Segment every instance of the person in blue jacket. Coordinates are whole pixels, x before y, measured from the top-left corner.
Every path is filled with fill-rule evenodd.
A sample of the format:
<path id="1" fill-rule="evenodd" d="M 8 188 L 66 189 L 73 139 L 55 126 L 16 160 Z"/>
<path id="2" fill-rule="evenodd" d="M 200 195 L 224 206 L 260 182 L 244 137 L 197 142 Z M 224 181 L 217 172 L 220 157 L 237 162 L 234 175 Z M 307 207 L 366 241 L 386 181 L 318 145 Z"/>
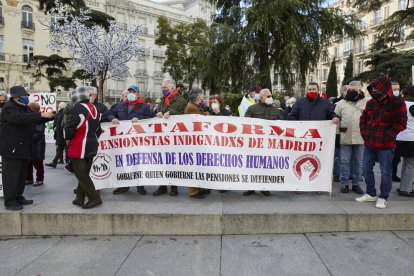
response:
<path id="1" fill-rule="evenodd" d="M 146 119 L 154 117 L 154 113 L 150 111 L 150 106 L 142 99 L 142 95 L 140 93 L 140 89 L 136 84 L 129 86 L 128 90 L 127 99 L 124 101 L 119 103 L 117 107 L 112 110 L 112 114 L 108 116 L 112 119 L 112 124 L 119 124 L 119 120 L 130 120 L 134 123 L 138 122 L 138 120 Z M 129 187 L 121 187 L 114 190 L 112 194 L 119 194 L 127 192 L 129 189 Z M 145 195 L 147 192 L 143 186 L 137 186 L 137 192 L 141 195 Z"/>

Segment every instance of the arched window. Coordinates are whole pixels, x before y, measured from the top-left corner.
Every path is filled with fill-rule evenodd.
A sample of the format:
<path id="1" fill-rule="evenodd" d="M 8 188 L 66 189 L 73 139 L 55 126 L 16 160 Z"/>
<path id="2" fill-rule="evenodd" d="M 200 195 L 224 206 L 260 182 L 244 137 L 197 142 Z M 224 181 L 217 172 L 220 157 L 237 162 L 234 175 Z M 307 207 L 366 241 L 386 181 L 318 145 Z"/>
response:
<path id="1" fill-rule="evenodd" d="M 33 18 L 33 11 L 31 7 L 26 5 L 22 7 L 22 26 L 23 28 L 34 29 Z"/>

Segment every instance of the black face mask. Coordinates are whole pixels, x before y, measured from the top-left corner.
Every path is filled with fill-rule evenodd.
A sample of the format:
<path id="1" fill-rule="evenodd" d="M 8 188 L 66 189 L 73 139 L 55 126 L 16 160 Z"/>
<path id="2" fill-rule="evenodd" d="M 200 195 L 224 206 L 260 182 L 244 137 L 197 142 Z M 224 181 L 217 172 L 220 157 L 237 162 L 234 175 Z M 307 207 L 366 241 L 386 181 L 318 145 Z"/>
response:
<path id="1" fill-rule="evenodd" d="M 373 90 L 371 94 L 372 98 L 373 98 L 377 100 L 383 95 L 382 92 L 375 90 L 374 91 Z"/>
<path id="2" fill-rule="evenodd" d="M 359 96 L 359 91 L 353 90 L 349 90 L 346 95 L 344 99 L 347 101 L 357 102 L 356 101 L 358 100 Z"/>

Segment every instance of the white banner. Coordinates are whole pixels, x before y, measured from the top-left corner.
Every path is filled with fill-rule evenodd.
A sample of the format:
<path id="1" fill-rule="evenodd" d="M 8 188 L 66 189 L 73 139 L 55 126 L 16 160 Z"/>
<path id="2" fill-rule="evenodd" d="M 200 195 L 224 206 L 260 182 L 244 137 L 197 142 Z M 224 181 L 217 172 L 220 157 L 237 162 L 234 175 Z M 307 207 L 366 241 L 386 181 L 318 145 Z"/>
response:
<path id="1" fill-rule="evenodd" d="M 322 191 L 331 192 L 335 136 L 335 125 L 330 121 L 273 121 L 249 118 L 190 115 L 172 116 L 168 119 L 153 118 L 134 124 L 129 121 L 123 121 L 118 126 L 108 123 L 101 125 L 104 131 L 99 140 L 99 148 L 90 173 L 97 189 L 142 185 L 146 186 L 161 185 L 169 185 L 199 187 L 222 190 L 264 190 L 287 191 Z"/>
<path id="2" fill-rule="evenodd" d="M 32 93 L 29 97 L 29 101 L 38 103 L 40 106 L 40 112 L 50 112 L 55 111 L 57 110 L 56 103 L 56 93 Z M 53 121 L 48 121 L 50 122 L 45 123 L 45 133 L 46 143 L 55 143 L 55 141 L 53 137 L 54 136 L 53 125 Z"/>

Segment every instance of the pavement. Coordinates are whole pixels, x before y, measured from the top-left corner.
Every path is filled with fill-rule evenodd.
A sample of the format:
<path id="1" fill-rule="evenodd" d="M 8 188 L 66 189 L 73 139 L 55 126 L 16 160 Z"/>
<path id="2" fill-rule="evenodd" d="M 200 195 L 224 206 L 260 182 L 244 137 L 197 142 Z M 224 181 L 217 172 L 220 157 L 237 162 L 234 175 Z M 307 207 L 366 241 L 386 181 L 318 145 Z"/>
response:
<path id="1" fill-rule="evenodd" d="M 385 231 L 383 232 L 354 232 L 260 235 L 175 236 L 73 236 L 4 237 L 0 237 L 0 275 L 157 275 L 195 276 L 200 275 L 264 275 L 408 275 L 413 275 L 414 267 L 414 232 Z"/>
<path id="2" fill-rule="evenodd" d="M 73 190 L 76 185 L 75 177 L 66 173 L 61 164 L 56 169 L 45 167 L 45 185 L 36 187 L 27 186 L 25 193 L 26 197 L 35 200 L 33 205 L 25 206 L 22 212 L 6 211 L 0 201 L 0 236 L 19 235 L 103 235 L 216 235 L 249 234 L 310 233 L 361 231 L 414 231 L 414 198 L 400 197 L 395 190 L 400 184 L 395 182 L 389 200 L 388 207 L 382 210 L 374 207 L 374 203 L 358 203 L 354 200 L 358 195 L 352 192 L 345 194 L 340 193 L 340 184 L 335 182 L 332 195 L 314 193 L 272 192 L 272 197 L 265 197 L 259 193 L 248 197 L 242 196 L 242 191 L 229 191 L 225 193 L 214 191 L 203 200 L 188 197 L 185 187 L 179 189 L 179 194 L 176 198 L 165 195 L 157 197 L 151 196 L 157 186 L 147 186 L 148 194 L 144 196 L 139 195 L 134 188 L 122 195 L 112 195 L 112 189 L 101 190 L 101 196 L 104 202 L 102 206 L 91 210 L 84 210 L 71 204 L 74 197 Z M 45 163 L 50 162 L 54 153 L 54 146 L 48 144 Z M 379 177 L 378 168 L 376 168 L 377 179 Z"/>

